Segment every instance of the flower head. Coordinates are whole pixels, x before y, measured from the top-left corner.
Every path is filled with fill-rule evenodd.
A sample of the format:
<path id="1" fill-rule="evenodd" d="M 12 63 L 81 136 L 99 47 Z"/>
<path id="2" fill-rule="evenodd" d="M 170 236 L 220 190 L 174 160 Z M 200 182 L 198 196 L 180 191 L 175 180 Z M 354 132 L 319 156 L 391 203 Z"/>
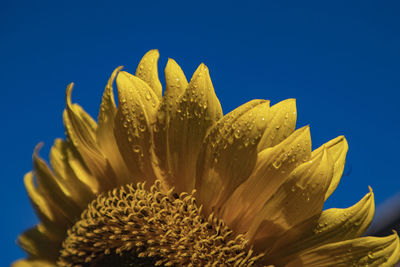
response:
<path id="1" fill-rule="evenodd" d="M 116 68 L 107 84 L 103 96 L 97 123 L 78 105 L 71 102 L 72 84 L 67 87 L 66 108 L 63 116 L 67 140 L 56 139 L 50 153 L 50 168 L 38 155 L 38 147 L 33 154 L 34 170 L 24 177 L 26 189 L 41 223 L 21 234 L 18 241 L 29 257 L 16 262 L 14 266 L 242 266 L 270 265 L 281 266 L 392 266 L 400 259 L 400 246 L 397 234 L 386 237 L 360 237 L 370 224 L 375 209 L 372 190 L 356 204 L 348 208 L 322 210 L 325 201 L 337 187 L 343 171 L 348 146 L 345 138 L 341 135 L 312 151 L 309 126 L 295 130 L 296 116 L 295 100 L 288 99 L 270 107 L 268 100 L 254 100 L 244 104 L 224 116 L 213 88 L 207 67 L 201 63 L 189 82 L 176 62 L 170 58 L 165 69 L 166 88 L 163 96 L 157 68 L 158 51 L 152 49 L 140 61 L 135 76 Z M 116 77 L 118 108 L 114 101 L 113 84 Z"/>

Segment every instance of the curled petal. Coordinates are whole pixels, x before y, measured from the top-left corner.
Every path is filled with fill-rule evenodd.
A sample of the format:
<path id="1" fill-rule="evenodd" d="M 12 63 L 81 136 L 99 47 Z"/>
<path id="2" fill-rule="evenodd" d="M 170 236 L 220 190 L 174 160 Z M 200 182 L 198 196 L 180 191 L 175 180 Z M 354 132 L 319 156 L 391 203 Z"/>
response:
<path id="1" fill-rule="evenodd" d="M 109 162 L 118 180 L 118 184 L 124 184 L 130 182 L 130 175 L 124 161 L 121 156 L 118 149 L 114 134 L 114 130 L 115 118 L 117 110 L 114 98 L 113 87 L 113 83 L 116 76 L 123 67 L 117 67 L 114 71 L 109 79 L 104 91 L 98 117 L 98 126 L 96 130 L 96 135 L 97 143 L 101 152 Z"/>
<path id="2" fill-rule="evenodd" d="M 204 206 L 206 213 L 210 213 L 213 207 L 219 207 L 231 194 L 237 186 L 247 179 L 255 165 L 257 156 L 257 145 L 261 136 L 268 124 L 266 120 L 269 108 L 269 101 L 261 100 L 254 100 L 245 104 L 226 115 L 213 126 L 208 133 L 203 143 L 197 166 L 196 183 L 196 189 L 198 192 L 198 199 Z"/>
<path id="3" fill-rule="evenodd" d="M 328 244 L 309 250 L 303 252 L 285 266 L 291 267 L 298 266 L 322 267 L 335 266 L 392 266 L 398 262 L 400 258 L 400 245 L 397 233 L 394 233 L 393 235 L 385 237 L 364 237 Z"/>
<path id="4" fill-rule="evenodd" d="M 159 99 L 161 99 L 162 95 L 162 87 L 160 81 L 159 82 L 158 72 L 157 61 L 158 63 L 159 54 L 158 50 L 154 49 L 155 50 L 151 50 L 145 54 L 139 63 L 137 68 L 136 71 L 135 76 L 139 78 L 148 84 L 148 85 L 153 91 L 158 98 Z"/>
<path id="5" fill-rule="evenodd" d="M 81 156 L 87 167 L 94 176 L 98 177 L 103 190 L 107 190 L 115 186 L 115 175 L 110 168 L 109 164 L 100 151 L 96 139 L 96 131 L 97 125 L 93 120 L 79 105 L 71 103 L 71 94 L 73 85 L 72 83 L 67 87 L 66 98 L 66 108 L 63 115 L 67 135 Z"/>

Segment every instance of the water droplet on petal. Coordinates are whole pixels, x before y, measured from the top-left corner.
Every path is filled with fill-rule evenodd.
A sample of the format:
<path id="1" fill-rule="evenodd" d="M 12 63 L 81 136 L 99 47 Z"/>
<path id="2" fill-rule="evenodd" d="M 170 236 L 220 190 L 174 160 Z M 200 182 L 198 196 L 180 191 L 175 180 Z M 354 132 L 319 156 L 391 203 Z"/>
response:
<path id="1" fill-rule="evenodd" d="M 140 145 L 136 145 L 133 147 L 133 150 L 135 153 L 139 153 L 141 150 L 141 146 Z"/>

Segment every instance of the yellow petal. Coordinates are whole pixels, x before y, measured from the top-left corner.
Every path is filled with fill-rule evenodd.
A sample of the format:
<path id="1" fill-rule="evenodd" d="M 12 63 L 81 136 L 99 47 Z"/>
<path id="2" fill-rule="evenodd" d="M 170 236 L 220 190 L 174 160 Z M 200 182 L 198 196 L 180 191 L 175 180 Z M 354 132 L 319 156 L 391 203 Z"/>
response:
<path id="1" fill-rule="evenodd" d="M 255 167 L 249 178 L 243 184 L 239 186 L 225 204 L 222 218 L 232 228 L 240 232 L 244 232 L 248 230 L 250 223 L 259 210 L 263 207 L 265 203 L 285 180 L 292 170 L 305 161 L 309 160 L 311 153 L 311 139 L 308 125 L 298 130 L 279 144 L 273 147 L 265 149 L 259 153 Z"/>
<path id="2" fill-rule="evenodd" d="M 19 236 L 18 240 L 18 244 L 31 256 L 54 261 L 58 259 L 58 252 L 60 248 L 60 240 L 52 240 L 42 232 L 43 228 L 40 224 L 24 232 L 23 234 Z"/>
<path id="3" fill-rule="evenodd" d="M 11 267 L 56 267 L 55 263 L 49 261 L 36 259 L 21 259 L 11 264 Z"/>
<path id="4" fill-rule="evenodd" d="M 153 157 L 151 149 L 152 143 L 152 132 L 150 127 L 155 120 L 156 113 L 159 102 L 157 97 L 148 85 L 140 79 L 126 72 L 120 72 L 117 77 L 118 97 L 119 106 L 116 116 L 114 132 L 118 147 L 127 167 L 128 167 L 131 173 L 131 182 L 137 182 L 141 179 L 147 179 L 151 185 L 156 178 L 152 166 Z"/>
<path id="5" fill-rule="evenodd" d="M 257 145 L 261 136 L 268 124 L 266 118 L 269 108 L 269 101 L 261 100 L 254 100 L 245 104 L 226 115 L 213 126 L 208 133 L 203 143 L 197 166 L 196 183 L 196 187 L 199 202 L 202 203 L 206 214 L 210 213 L 214 206 L 219 207 L 219 203 L 223 203 L 242 182 L 247 179 L 255 165 L 257 156 Z"/>
<path id="6" fill-rule="evenodd" d="M 66 187 L 70 195 L 70 197 L 80 208 L 82 210 L 86 209 L 87 204 L 94 198 L 94 194 L 93 194 L 91 189 L 76 176 L 69 164 L 68 159 L 68 143 L 60 139 L 56 139 L 51 149 L 50 154 L 50 162 L 53 170 L 56 177 L 60 178 L 60 182 Z"/>
<path id="7" fill-rule="evenodd" d="M 290 257 L 300 251 L 326 244 L 355 238 L 361 236 L 369 226 L 374 216 L 374 198 L 372 189 L 366 196 L 353 206 L 345 209 L 340 209 L 334 208 L 323 211 L 321 215 L 318 215 L 303 222 L 288 230 L 285 234 L 281 235 L 268 252 L 268 257 L 267 261 L 279 265 L 285 264 Z"/>
<path id="8" fill-rule="evenodd" d="M 103 182 L 93 175 L 90 172 L 86 165 L 83 161 L 81 156 L 73 145 L 67 140 L 65 143 L 65 154 L 66 160 L 72 171 L 75 177 L 80 180 L 83 184 L 87 186 L 94 195 L 102 191 L 105 187 Z"/>
<path id="9" fill-rule="evenodd" d="M 157 61 L 158 63 L 159 54 L 158 50 L 154 49 L 155 50 L 151 50 L 144 55 L 137 67 L 135 75 L 136 76 L 148 84 L 158 98 L 159 99 L 161 99 L 162 95 L 162 87 L 160 81 L 159 82 L 158 72 Z"/>
<path id="10" fill-rule="evenodd" d="M 324 146 L 328 149 L 328 151 L 333 158 L 335 162 L 334 169 L 334 175 L 329 188 L 325 196 L 325 200 L 334 192 L 338 185 L 342 176 L 344 168 L 345 162 L 346 157 L 348 149 L 348 145 L 347 141 L 344 136 L 340 136 L 328 142 L 319 148 L 312 152 L 312 156 L 317 154 L 321 152 Z"/>
<path id="11" fill-rule="evenodd" d="M 393 266 L 400 260 L 400 245 L 397 233 L 394 233 L 393 235 L 385 237 L 363 237 L 345 241 L 327 244 L 301 253 L 286 266 L 290 267 L 299 266 L 321 267 L 336 266 L 340 267 L 355 266 L 374 266 L 378 267 Z"/>
<path id="12" fill-rule="evenodd" d="M 176 106 L 180 95 L 184 93 L 188 85 L 187 80 L 182 70 L 179 66 L 173 59 L 169 59 L 165 70 L 166 90 L 163 98 L 156 115 L 156 121 L 153 127 L 154 149 L 155 153 L 159 160 L 160 168 L 167 172 L 173 168 L 171 159 L 172 155 L 169 141 L 169 135 L 170 131 L 169 126 L 171 116 L 176 110 Z"/>
<path id="13" fill-rule="evenodd" d="M 169 168 L 164 170 L 167 181 L 170 185 L 175 187 L 178 192 L 190 192 L 194 187 L 195 179 L 196 163 L 200 148 L 207 131 L 214 123 L 222 117 L 222 111 L 221 106 L 215 94 L 214 89 L 209 74 L 208 68 L 202 63 L 196 71 L 185 91 L 179 98 L 175 99 L 176 105 L 171 107 L 170 118 L 168 124 L 164 126 L 168 129 L 168 136 L 169 160 L 167 168 Z"/>
<path id="14" fill-rule="evenodd" d="M 324 204 L 324 197 L 333 175 L 333 161 L 325 149 L 321 154 L 308 162 L 302 164 L 295 169 L 265 204 L 252 221 L 249 229 L 246 235 L 253 243 L 256 248 L 262 251 L 272 246 L 279 238 L 284 233 L 296 225 L 320 213 Z"/>
<path id="15" fill-rule="evenodd" d="M 37 186 L 38 190 L 42 193 L 51 204 L 59 208 L 59 211 L 67 218 L 72 221 L 80 215 L 81 210 L 77 204 L 73 200 L 71 195 L 71 191 L 68 189 L 63 181 L 56 177 L 54 175 L 48 167 L 46 163 L 37 155 L 40 145 L 35 148 L 33 156 L 34 171 L 36 178 Z"/>
<path id="16" fill-rule="evenodd" d="M 266 118 L 268 125 L 258 145 L 258 151 L 261 151 L 266 148 L 274 146 L 278 144 L 290 135 L 292 134 L 295 129 L 297 116 L 296 103 L 295 99 L 289 99 L 282 101 L 271 107 L 268 115 Z"/>
<path id="17" fill-rule="evenodd" d="M 168 59 L 167 65 L 165 69 L 166 88 L 164 97 L 167 102 L 171 104 L 174 104 L 177 98 L 184 93 L 188 85 L 187 79 L 179 65 L 177 64 L 175 60 L 171 59 Z"/>
<path id="18" fill-rule="evenodd" d="M 67 87 L 66 98 L 66 107 L 63 118 L 64 118 L 64 123 L 68 137 L 76 148 L 91 173 L 99 179 L 100 183 L 104 188 L 102 189 L 105 191 L 115 186 L 115 174 L 113 173 L 109 164 L 99 150 L 96 139 L 96 131 L 97 125 L 93 120 L 79 105 L 71 103 L 71 93 L 73 84 L 71 84 Z"/>
<path id="19" fill-rule="evenodd" d="M 28 172 L 24 177 L 24 183 L 30 200 L 37 215 L 42 222 L 47 225 L 67 225 L 68 219 L 60 212 L 53 208 L 51 204 L 45 197 L 42 193 L 37 190 L 34 183 L 34 177 L 32 172 Z"/>
<path id="20" fill-rule="evenodd" d="M 98 125 L 96 133 L 96 137 L 99 148 L 110 164 L 115 174 L 119 185 L 125 184 L 130 182 L 130 175 L 128 169 L 125 164 L 118 149 L 114 134 L 114 128 L 115 118 L 117 111 L 116 105 L 114 100 L 113 85 L 112 87 L 115 78 L 118 73 L 123 67 L 119 67 L 114 70 L 105 88 L 103 95 L 98 118 Z"/>

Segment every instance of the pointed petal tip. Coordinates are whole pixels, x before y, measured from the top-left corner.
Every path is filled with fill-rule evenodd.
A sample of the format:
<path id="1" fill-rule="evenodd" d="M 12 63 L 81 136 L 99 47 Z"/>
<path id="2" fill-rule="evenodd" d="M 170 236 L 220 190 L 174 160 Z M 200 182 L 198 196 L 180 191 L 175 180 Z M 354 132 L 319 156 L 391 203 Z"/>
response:
<path id="1" fill-rule="evenodd" d="M 168 58 L 167 61 L 167 67 L 169 64 L 173 64 L 177 62 L 173 59 L 171 58 L 170 58 Z"/>
<path id="2" fill-rule="evenodd" d="M 118 90 L 120 90 L 121 87 L 124 87 L 124 83 L 126 83 L 135 78 L 137 78 L 136 76 L 129 73 L 125 71 L 119 71 L 116 77 L 116 81 Z"/>
<path id="3" fill-rule="evenodd" d="M 117 67 L 116 67 L 114 71 L 114 72 L 118 72 L 121 71 L 124 67 L 125 66 L 121 65 Z"/>
<path id="4" fill-rule="evenodd" d="M 369 193 L 373 195 L 373 190 L 371 186 L 368 186 L 369 190 Z"/>
<path id="5" fill-rule="evenodd" d="M 74 86 L 74 83 L 72 82 L 69 84 L 68 85 L 66 89 L 66 103 L 69 108 L 72 105 L 71 100 L 72 90 Z"/>
<path id="6" fill-rule="evenodd" d="M 208 72 L 208 67 L 203 63 L 201 63 L 198 67 L 195 73 L 200 72 Z"/>
<path id="7" fill-rule="evenodd" d="M 41 149 L 44 145 L 44 142 L 38 142 L 40 143 L 36 144 L 36 146 L 35 146 L 33 155 L 36 156 L 38 156 L 38 154 Z"/>
<path id="8" fill-rule="evenodd" d="M 159 50 L 157 49 L 153 49 L 149 50 L 149 54 L 150 53 L 158 54 L 159 56 Z"/>
<path id="9" fill-rule="evenodd" d="M 149 56 L 153 56 L 157 58 L 155 59 L 158 59 L 160 54 L 158 49 L 152 49 L 148 51 L 148 53 L 147 51 L 143 57 Z"/>
<path id="10" fill-rule="evenodd" d="M 298 131 L 303 132 L 310 134 L 310 125 L 306 125 L 298 129 Z"/>
<path id="11" fill-rule="evenodd" d="M 179 64 L 173 59 L 172 58 L 168 58 L 167 63 L 165 68 L 165 72 L 171 71 L 171 72 L 175 71 L 178 67 L 181 71 Z M 181 72 L 183 73 L 182 70 Z"/>

